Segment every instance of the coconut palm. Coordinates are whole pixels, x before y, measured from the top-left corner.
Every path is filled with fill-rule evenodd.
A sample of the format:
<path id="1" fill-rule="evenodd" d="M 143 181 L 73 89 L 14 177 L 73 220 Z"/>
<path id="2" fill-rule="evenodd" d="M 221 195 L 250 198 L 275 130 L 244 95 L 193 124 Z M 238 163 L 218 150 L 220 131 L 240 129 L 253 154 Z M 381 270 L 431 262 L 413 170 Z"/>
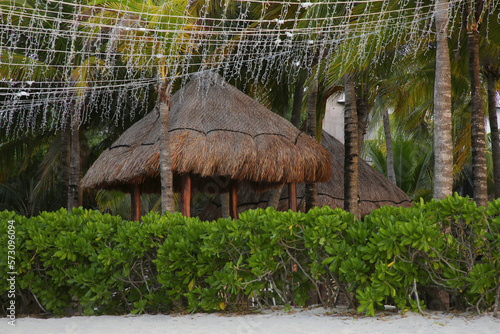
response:
<path id="1" fill-rule="evenodd" d="M 453 113 L 452 118 L 455 160 L 454 170 L 453 174 L 457 177 L 469 162 L 469 156 L 471 141 L 471 133 L 469 75 L 463 71 L 468 69 L 467 59 L 468 61 L 465 37 L 459 35 L 460 30 L 454 30 L 452 36 L 450 50 L 454 50 L 451 55 L 453 62 L 451 62 L 452 82 L 452 107 Z M 434 122 L 421 122 L 429 118 L 431 97 L 426 101 L 429 92 L 425 92 L 425 88 L 433 85 L 429 74 L 434 72 L 433 67 L 438 72 L 441 68 L 437 66 L 438 60 L 434 61 L 431 53 L 427 52 L 424 58 L 417 54 L 408 65 L 408 69 L 399 81 L 399 85 L 392 86 L 394 92 L 401 90 L 406 96 L 405 101 L 412 104 L 409 109 L 414 111 L 409 114 L 402 114 L 406 119 L 406 123 L 414 126 L 419 123 L 424 125 L 429 124 L 437 128 L 436 122 L 438 121 L 436 113 L 433 117 Z M 498 31 L 496 20 L 489 19 L 497 12 L 491 12 L 489 18 L 485 16 L 483 20 L 484 29 L 480 34 L 481 42 L 480 55 L 481 63 L 485 77 L 486 58 L 494 62 L 499 60 L 498 53 L 490 51 L 495 48 L 498 33 L 487 34 L 483 31 Z M 395 108 L 395 116 L 399 117 L 402 108 Z M 438 75 L 437 79 L 443 78 L 442 74 Z M 439 140 L 436 144 L 436 151 L 438 144 L 443 141 Z M 414 71 L 417 65 L 421 68 Z M 436 182 L 440 178 L 436 174 Z M 436 92 L 435 97 L 441 98 Z M 460 22 L 461 17 L 455 19 Z M 454 26 L 458 26 L 455 21 Z M 481 83 L 484 85 L 485 79 Z M 417 96 L 415 100 L 412 96 Z M 438 164 L 436 161 L 436 169 Z"/>
<path id="2" fill-rule="evenodd" d="M 397 186 L 408 194 L 415 202 L 421 198 L 428 200 L 432 199 L 434 174 L 433 170 L 433 157 L 432 140 L 429 136 L 425 141 L 421 138 L 417 139 L 401 131 L 396 131 L 393 138 L 394 162 L 394 168 L 396 183 Z M 365 153 L 372 166 L 382 174 L 387 175 L 387 148 L 381 134 L 381 139 L 369 141 L 365 143 Z"/>
<path id="3" fill-rule="evenodd" d="M 153 77 L 160 77 L 158 108 L 162 126 L 160 163 L 162 190 L 161 202 L 163 211 L 173 212 L 175 208 L 173 193 L 173 187 L 168 116 L 170 105 L 169 97 L 172 85 L 170 81 L 175 75 L 176 64 L 179 60 L 178 54 L 186 50 L 186 46 L 183 34 L 179 32 L 184 24 L 183 16 L 187 4 L 187 0 L 179 0 L 173 1 L 165 0 L 156 2 L 149 1 L 145 4 L 141 1 L 98 1 L 96 4 L 102 7 L 106 12 L 104 22 L 119 22 L 114 33 L 118 36 L 115 48 L 118 54 L 131 66 L 130 70 Z M 98 19 L 102 21 L 102 17 L 90 20 L 89 24 Z"/>
<path id="4" fill-rule="evenodd" d="M 394 167 L 394 158 L 392 142 L 392 136 L 390 123 L 388 110 L 386 108 L 383 112 L 383 123 L 384 133 L 386 148 L 386 163 L 387 177 L 396 185 L 396 179 Z"/>
<path id="5" fill-rule="evenodd" d="M 487 185 L 486 181 L 487 177 L 486 166 L 485 141 L 484 112 L 481 90 L 480 70 L 479 59 L 479 32 L 480 26 L 484 13 L 484 3 L 481 1 L 471 1 L 465 5 L 469 18 L 467 25 L 467 45 L 469 61 L 469 69 L 471 84 L 471 110 L 472 114 L 471 121 L 471 136 L 472 158 L 473 181 L 474 187 L 474 199 L 478 205 L 485 205 L 487 201 Z"/>
<path id="6" fill-rule="evenodd" d="M 497 94 L 496 83 L 500 77 L 500 73 L 497 68 L 495 71 L 492 67 L 487 67 L 488 91 L 488 101 L 489 119 L 491 131 L 491 139 L 493 171 L 495 190 L 494 189 L 495 198 L 500 198 L 500 140 L 498 128 L 498 123 L 496 109 L 497 101 L 496 96 Z"/>
<path id="7" fill-rule="evenodd" d="M 306 131 L 311 137 L 316 138 L 317 134 L 317 114 L 318 82 L 318 78 L 312 77 L 312 86 L 308 97 L 307 114 L 307 118 Z M 305 186 L 306 212 L 318 205 L 318 191 L 316 183 L 307 183 Z"/>
<path id="8" fill-rule="evenodd" d="M 346 101 L 345 134 L 346 160 L 344 166 L 345 208 L 354 207 L 357 201 L 356 182 L 356 163 L 366 130 L 368 113 L 372 108 L 377 96 L 379 100 L 384 99 L 388 90 L 386 80 L 394 65 L 394 59 L 399 59 L 408 53 L 409 47 L 419 44 L 414 41 L 414 37 L 409 31 L 406 36 L 397 31 L 390 25 L 379 26 L 379 22 L 373 21 L 370 15 L 363 15 L 368 9 L 369 13 L 379 15 L 381 21 L 393 19 L 396 12 L 402 8 L 401 3 L 395 2 L 373 4 L 360 3 L 355 5 L 352 12 L 357 18 L 350 21 L 347 25 L 347 31 L 353 30 L 350 36 L 339 48 L 344 53 L 333 62 L 329 64 L 326 80 L 328 86 L 332 87 L 339 84 L 339 78 L 349 78 L 345 85 Z M 378 35 L 370 35 L 366 37 L 366 30 L 359 29 L 360 26 L 365 27 L 371 27 L 378 31 Z M 352 59 L 349 63 L 345 63 L 344 59 Z M 426 9 L 421 13 L 425 14 Z M 394 38 L 395 34 L 399 38 Z M 354 177 L 349 177 L 350 173 Z"/>
<path id="9" fill-rule="evenodd" d="M 496 110 L 497 102 L 496 97 L 498 93 L 498 82 L 500 78 L 500 68 L 498 64 L 500 57 L 500 33 L 497 28 L 486 44 L 482 43 L 481 52 L 481 64 L 483 76 L 486 77 L 487 84 L 489 120 L 491 132 L 491 143 L 492 163 L 494 183 L 495 188 L 494 193 L 496 198 L 500 198 L 500 140 L 498 128 L 498 123 Z"/>
<path id="10" fill-rule="evenodd" d="M 102 71 L 104 62 L 102 50 L 107 48 L 105 43 L 93 43 L 93 38 L 82 38 L 79 31 L 88 30 L 86 22 L 75 20 L 75 7 L 68 4 L 63 5 L 60 12 L 50 10 L 51 2 L 41 1 L 34 2 L 26 1 L 10 2 L 4 1 L 3 7 L 8 9 L 2 19 L 7 27 L 12 26 L 22 27 L 24 32 L 14 46 L 9 43 L 9 36 L 18 32 L 7 29 L 1 33 L 5 36 L 2 40 L 6 47 L 2 48 L 2 65 L 0 69 L 0 76 L 4 79 L 25 82 L 32 82 L 30 96 L 22 97 L 22 103 L 12 114 L 20 120 L 26 115 L 26 106 L 30 109 L 43 108 L 41 114 L 45 114 L 46 120 L 36 113 L 32 124 L 44 122 L 55 125 L 48 132 L 44 125 L 35 127 L 30 134 L 23 132 L 22 123 L 16 119 L 17 129 L 8 133 L 2 133 L 0 152 L 6 158 L 9 150 L 15 150 L 14 159 L 22 159 L 36 150 L 46 152 L 45 157 L 39 168 L 39 177 L 33 189 L 36 194 L 40 194 L 47 189 L 53 188 L 63 193 L 63 205 L 70 209 L 81 204 L 82 196 L 79 186 L 85 156 L 93 154 L 87 148 L 85 131 L 89 132 L 91 140 L 107 142 L 117 136 L 115 132 L 123 131 L 110 120 L 102 117 L 103 93 L 99 92 L 98 82 L 103 79 Z M 44 91 L 57 90 L 63 93 L 53 93 L 53 98 L 47 97 L 47 104 L 37 102 L 37 94 Z M 34 50 L 28 48 L 31 28 L 37 29 L 37 38 L 40 43 Z M 47 15 L 35 24 L 28 18 L 46 9 Z M 116 107 L 117 94 L 112 92 L 106 102 Z M 127 106 L 131 114 L 140 112 L 143 105 Z M 123 76 L 123 71 L 119 69 L 114 71 L 113 76 L 118 79 Z M 2 164 L 13 160 L 9 158 L 2 160 Z M 31 51 L 36 53 L 36 59 L 32 59 Z M 85 112 L 85 119 L 80 119 L 80 115 Z M 94 100 L 93 106 L 88 104 L 89 100 Z M 99 144 L 92 144 L 99 150 Z M 62 190 L 57 184 L 63 183 Z M 88 123 L 82 127 L 83 120 Z M 70 52 L 77 49 L 82 52 Z M 58 112 L 64 116 L 58 118 Z M 144 101 L 149 101 L 146 94 Z"/>
<path id="11" fill-rule="evenodd" d="M 453 179 L 453 151 L 451 114 L 451 75 L 449 50 L 447 41 L 448 35 L 448 17 L 449 5 L 448 0 L 437 0 L 435 4 L 436 20 L 436 54 L 435 69 L 434 92 L 434 152 L 435 156 L 434 185 L 434 198 L 439 199 L 452 195 Z"/>
<path id="12" fill-rule="evenodd" d="M 455 60 L 456 64 L 451 66 L 455 68 L 454 74 L 455 78 L 462 78 L 454 85 L 463 91 L 458 93 L 468 97 L 464 101 L 470 102 L 469 115 L 460 121 L 462 128 L 458 133 L 455 147 L 456 163 L 461 170 L 469 163 L 469 154 L 471 155 L 472 175 L 475 200 L 480 204 L 486 204 L 487 198 L 487 182 L 486 153 L 484 121 L 484 109 L 483 102 L 487 84 L 487 76 L 489 64 L 496 63 L 500 60 L 498 49 L 500 38 L 498 31 L 500 27 L 495 18 L 498 14 L 498 9 L 489 1 L 483 2 L 471 1 L 463 4 L 461 8 L 465 14 L 464 18 L 458 17 L 455 25 L 464 27 L 453 33 Z M 464 76 L 463 69 L 468 69 L 468 74 Z"/>
<path id="13" fill-rule="evenodd" d="M 49 5 L 42 1 L 35 3 L 20 0 L 17 4 L 12 2 L 2 5 L 9 9 L 9 16 L 3 15 L 2 20 L 8 28 L 15 24 L 22 31 L 15 42 L 6 38 L 2 40 L 7 48 L 2 48 L 2 57 L 5 61 L 0 70 L 3 80 L 12 80 L 16 82 L 31 82 L 30 86 L 25 88 L 24 97 L 12 113 L 19 119 L 26 117 L 32 113 L 34 109 L 41 108 L 38 103 L 27 103 L 34 99 L 29 96 L 43 93 L 44 83 L 57 80 L 73 82 L 74 87 L 82 88 L 88 77 L 90 77 L 89 64 L 95 61 L 94 57 L 83 58 L 77 57 L 73 59 L 75 64 L 83 65 L 73 67 L 68 74 L 60 65 L 66 62 L 68 55 L 64 53 L 69 45 L 67 37 L 61 37 L 49 43 L 56 48 L 55 55 L 49 51 L 37 53 L 35 60 L 31 53 L 38 50 L 31 50 L 30 31 L 32 20 L 26 19 L 26 15 L 39 10 L 47 9 Z M 79 181 L 80 177 L 80 141 L 78 112 L 70 110 L 70 114 L 62 117 L 63 129 L 71 127 L 73 131 L 68 136 L 62 137 L 69 140 L 71 152 L 63 150 L 61 151 L 70 153 L 71 158 L 67 168 L 63 168 L 63 174 L 68 176 L 64 180 L 68 183 L 67 190 L 68 206 L 69 210 L 80 203 Z M 84 89 L 73 90 L 68 89 L 66 94 L 60 94 L 57 101 L 50 106 L 54 108 L 63 108 L 68 105 L 73 109 L 82 107 Z M 42 27 L 48 31 L 54 28 L 55 20 L 53 11 L 37 23 L 38 28 Z M 18 142 L 21 148 L 25 144 L 18 141 L 15 134 L 9 133 L 8 128 L 6 135 L 10 135 L 14 139 L 3 138 L 3 149 L 14 143 Z M 40 50 L 47 46 L 49 38 L 42 33 L 38 37 L 41 45 Z M 43 134 L 43 128 L 37 127 L 37 131 L 46 139 L 50 137 L 55 138 L 51 133 Z M 17 32 L 6 29 L 5 37 L 14 36 Z M 16 132 L 23 131 L 23 122 L 15 122 L 18 127 Z M 72 14 L 62 10 L 61 16 Z M 16 11 L 16 6 L 22 7 L 24 11 Z M 34 118 L 30 120 L 35 124 L 38 119 Z M 38 145 L 45 142 L 39 140 Z M 78 45 L 78 40 L 73 42 Z"/>
<path id="14" fill-rule="evenodd" d="M 27 216 L 35 215 L 44 210 L 55 210 L 61 207 L 62 188 L 57 173 L 60 167 L 56 160 L 52 160 L 53 154 L 57 154 L 55 142 L 60 142 L 57 135 L 38 133 L 34 135 L 23 134 L 15 138 L 2 138 L 0 146 L 0 161 L 2 173 L 0 180 L 0 212 L 5 209 L 15 211 L 19 214 Z"/>
<path id="15" fill-rule="evenodd" d="M 356 100 L 354 84 L 354 77 L 351 73 L 346 76 L 345 89 L 344 130 L 345 149 L 344 170 L 344 209 L 347 211 L 353 213 L 356 217 L 358 214 L 358 161 L 359 157 L 358 138 L 357 119 Z"/>

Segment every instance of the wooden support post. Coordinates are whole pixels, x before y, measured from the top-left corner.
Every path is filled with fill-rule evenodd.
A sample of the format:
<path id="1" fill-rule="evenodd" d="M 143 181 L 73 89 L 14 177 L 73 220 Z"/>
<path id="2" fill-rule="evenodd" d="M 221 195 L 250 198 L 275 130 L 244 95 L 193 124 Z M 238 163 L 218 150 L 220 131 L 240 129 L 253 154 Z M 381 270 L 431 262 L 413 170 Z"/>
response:
<path id="1" fill-rule="evenodd" d="M 297 196 L 296 183 L 290 183 L 288 184 L 289 204 L 289 209 L 293 211 L 293 212 L 297 212 Z"/>
<path id="2" fill-rule="evenodd" d="M 181 211 L 184 217 L 190 217 L 191 201 L 191 193 L 192 189 L 191 184 L 191 175 L 189 174 L 183 174 L 181 177 Z"/>
<path id="3" fill-rule="evenodd" d="M 236 184 L 232 183 L 230 187 L 229 198 L 230 196 L 230 216 L 232 219 L 236 219 L 238 218 L 237 207 L 237 188 Z"/>
<path id="4" fill-rule="evenodd" d="M 225 193 L 221 193 L 220 195 L 221 203 L 221 214 L 222 218 L 229 218 L 230 216 L 230 199 L 229 192 Z"/>
<path id="5" fill-rule="evenodd" d="M 136 184 L 135 183 L 132 187 L 131 198 L 131 220 L 133 221 L 137 221 L 141 222 L 141 211 L 140 194 L 141 196 L 140 189 L 140 185 Z"/>

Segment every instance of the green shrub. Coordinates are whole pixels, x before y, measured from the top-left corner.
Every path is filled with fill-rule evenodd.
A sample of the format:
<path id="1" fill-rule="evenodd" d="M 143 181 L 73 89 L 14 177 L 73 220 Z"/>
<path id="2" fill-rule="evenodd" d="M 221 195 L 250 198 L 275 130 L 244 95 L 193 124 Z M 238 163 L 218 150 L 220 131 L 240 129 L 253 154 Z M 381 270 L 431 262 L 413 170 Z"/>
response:
<path id="1" fill-rule="evenodd" d="M 39 216 L 28 219 L 3 212 L 1 229 L 5 228 L 5 219 L 15 219 L 16 228 L 17 256 L 16 260 L 18 276 L 17 282 L 18 296 L 25 312 L 33 312 L 38 307 L 43 311 L 58 314 L 80 312 L 86 314 L 110 314 L 128 312 L 148 311 L 153 312 L 166 301 L 157 293 L 163 288 L 156 280 L 156 268 L 152 261 L 156 258 L 156 252 L 168 231 L 164 223 L 168 218 L 153 214 L 144 217 L 142 225 L 95 211 L 75 209 L 68 214 L 63 208 L 59 212 L 43 213 Z M 3 256 L 0 265 L 0 273 L 7 272 Z M 2 291 L 6 291 L 6 286 L 2 280 Z M 6 296 L 2 295 L 2 303 L 6 302 Z M 172 219 L 183 220 L 174 215 Z M 148 307 L 142 305 L 146 299 Z"/>
<path id="2" fill-rule="evenodd" d="M 278 212 L 270 208 L 246 211 L 237 220 L 225 219 L 209 222 L 183 217 L 178 213 L 161 216 L 154 212 L 142 218 L 142 223 L 125 221 L 118 217 L 79 208 L 68 213 L 63 209 L 27 219 L 6 211 L 0 213 L 0 275 L 5 278 L 11 270 L 8 261 L 8 222 L 14 220 L 16 240 L 16 298 L 20 313 L 46 312 L 58 315 L 79 313 L 86 314 L 155 313 L 175 310 L 208 311 L 246 307 L 252 301 L 263 306 L 276 304 L 301 306 L 317 302 L 327 307 L 334 306 L 341 293 L 360 311 L 372 315 L 388 303 L 400 309 L 423 309 L 431 300 L 424 298 L 424 292 L 431 287 L 448 292 L 457 307 L 471 307 L 479 311 L 492 309 L 498 296 L 500 264 L 500 200 L 493 201 L 486 207 L 478 207 L 471 200 L 455 195 L 443 200 L 417 204 L 410 208 L 383 207 L 361 220 L 339 209 L 316 208 L 306 213 Z M 8 303 L 8 282 L 4 279 L 0 284 L 2 311 Z"/>
<path id="3" fill-rule="evenodd" d="M 400 309 L 410 308 L 414 310 L 426 306 L 421 293 L 427 288 L 437 288 L 448 292 L 457 305 L 471 306 L 478 310 L 485 310 L 493 307 L 495 296 L 499 288 L 500 259 L 498 238 L 500 229 L 499 220 L 499 200 L 489 203 L 488 208 L 478 208 L 475 203 L 466 198 L 455 195 L 442 200 L 416 204 L 413 208 L 382 208 L 365 217 L 364 221 L 352 234 L 354 244 L 360 243 L 358 247 L 353 247 L 352 257 L 341 266 L 342 279 L 352 283 L 350 291 L 356 291 L 356 296 L 361 306 L 357 309 L 373 315 L 375 309 L 381 308 L 384 303 L 394 304 Z"/>

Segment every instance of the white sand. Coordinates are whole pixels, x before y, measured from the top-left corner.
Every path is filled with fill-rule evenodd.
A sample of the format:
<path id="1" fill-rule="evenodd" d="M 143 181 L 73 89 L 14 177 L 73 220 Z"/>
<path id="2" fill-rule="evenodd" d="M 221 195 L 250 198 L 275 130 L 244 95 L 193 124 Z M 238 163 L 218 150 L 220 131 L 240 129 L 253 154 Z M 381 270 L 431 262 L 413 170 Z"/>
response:
<path id="1" fill-rule="evenodd" d="M 296 333 L 354 333 L 358 334 L 373 333 L 397 334 L 404 333 L 446 333 L 455 334 L 462 333 L 471 334 L 490 333 L 500 334 L 500 319 L 489 315 L 480 316 L 462 313 L 458 314 L 430 312 L 425 316 L 409 312 L 404 315 L 393 313 L 380 314 L 376 317 L 367 317 L 353 316 L 346 312 L 336 312 L 332 314 L 323 308 L 318 308 L 310 310 L 297 309 L 287 313 L 283 311 L 266 311 L 261 314 L 243 315 L 221 314 L 165 315 L 142 315 L 78 317 L 43 319 L 31 318 L 17 318 L 15 327 L 8 325 L 8 319 L 0 318 L 0 333 L 5 334 L 13 333 L 40 334 L 50 333 L 59 334 L 133 334 L 137 333 L 152 334 L 160 333 L 165 334 L 180 333 L 184 334 L 197 333 L 218 334 L 229 333 L 233 334 Z"/>

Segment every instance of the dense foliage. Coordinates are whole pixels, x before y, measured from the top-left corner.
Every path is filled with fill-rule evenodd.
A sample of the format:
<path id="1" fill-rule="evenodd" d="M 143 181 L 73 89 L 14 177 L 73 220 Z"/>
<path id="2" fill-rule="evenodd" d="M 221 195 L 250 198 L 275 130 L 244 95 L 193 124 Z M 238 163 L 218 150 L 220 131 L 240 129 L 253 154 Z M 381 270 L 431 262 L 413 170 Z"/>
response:
<path id="1" fill-rule="evenodd" d="M 411 208 L 382 208 L 365 217 L 362 221 L 339 209 L 316 208 L 307 213 L 277 212 L 271 209 L 242 212 L 239 220 L 223 219 L 211 222 L 205 222 L 175 214 L 159 215 L 153 212 L 144 217 L 142 224 L 95 211 L 75 209 L 68 213 L 64 209 L 27 218 L 5 211 L 0 213 L 0 277 L 8 277 L 7 253 L 9 221 L 14 221 L 16 252 L 16 299 L 19 313 L 86 314 L 148 313 L 169 312 L 174 310 L 205 311 L 243 308 L 251 305 L 303 305 L 318 302 L 326 306 L 334 306 L 340 295 L 360 311 L 371 315 L 385 304 L 395 305 L 399 310 L 423 308 L 433 300 L 423 296 L 426 289 L 437 288 L 450 294 L 452 303 L 458 308 L 472 307 L 480 311 L 493 310 L 500 291 L 500 199 L 489 203 L 488 207 L 478 207 L 470 199 L 454 196 L 438 202 L 420 203 Z M 4 279 L 0 282 L 2 313 L 8 303 L 8 282 Z"/>

